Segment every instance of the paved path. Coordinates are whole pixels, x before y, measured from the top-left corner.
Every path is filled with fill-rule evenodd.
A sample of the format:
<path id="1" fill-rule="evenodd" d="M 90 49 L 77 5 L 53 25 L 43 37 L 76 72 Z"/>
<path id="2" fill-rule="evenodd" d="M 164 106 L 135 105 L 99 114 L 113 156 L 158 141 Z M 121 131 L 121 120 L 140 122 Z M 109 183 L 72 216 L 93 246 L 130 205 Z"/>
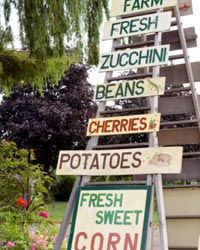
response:
<path id="1" fill-rule="evenodd" d="M 153 236 L 153 250 L 160 250 L 160 240 L 159 233 L 159 229 L 157 226 L 155 229 L 154 227 Z"/>

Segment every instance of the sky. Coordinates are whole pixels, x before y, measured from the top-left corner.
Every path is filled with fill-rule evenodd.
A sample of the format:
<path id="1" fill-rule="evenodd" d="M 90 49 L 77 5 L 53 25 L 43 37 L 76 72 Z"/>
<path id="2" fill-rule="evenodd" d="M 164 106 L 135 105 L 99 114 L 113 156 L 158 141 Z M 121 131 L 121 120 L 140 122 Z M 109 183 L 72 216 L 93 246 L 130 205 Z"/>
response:
<path id="1" fill-rule="evenodd" d="M 195 28 L 196 33 L 198 36 L 198 41 L 197 39 L 198 47 L 196 48 L 189 49 L 189 54 L 191 62 L 200 61 L 200 1 L 198 0 L 192 0 L 193 4 L 193 15 L 185 16 L 181 17 L 182 19 L 184 29 L 185 28 L 194 26 Z M 98 68 L 93 68 L 90 73 L 89 78 L 90 83 L 93 84 L 102 84 L 104 81 L 105 73 L 100 73 L 98 72 Z M 101 41 L 100 46 L 100 53 L 106 53 L 111 51 L 111 49 L 112 41 L 110 40 L 108 41 Z M 200 92 L 200 88 L 199 90 L 199 94 Z"/>

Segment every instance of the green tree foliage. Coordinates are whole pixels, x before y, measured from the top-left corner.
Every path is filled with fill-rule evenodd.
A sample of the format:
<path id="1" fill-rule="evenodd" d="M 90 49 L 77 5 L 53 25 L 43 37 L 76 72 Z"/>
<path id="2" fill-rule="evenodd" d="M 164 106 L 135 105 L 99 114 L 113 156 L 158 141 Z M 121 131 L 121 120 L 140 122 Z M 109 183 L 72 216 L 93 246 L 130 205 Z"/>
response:
<path id="1" fill-rule="evenodd" d="M 98 64 L 99 56 L 99 28 L 103 18 L 103 12 L 108 16 L 108 0 L 86 0 L 82 1 L 78 0 L 1 0 L 0 2 L 3 6 L 5 22 L 4 28 L 0 23 L 0 59 L 1 65 L 0 74 L 0 78 L 4 85 L 11 85 L 15 82 L 22 83 L 30 82 L 34 84 L 42 81 L 43 77 L 54 77 L 54 80 L 58 80 L 57 75 L 61 76 L 60 71 L 63 73 L 68 65 L 82 61 L 85 56 L 89 64 Z M 10 20 L 13 10 L 17 12 L 20 31 L 20 39 L 22 47 L 22 51 L 13 53 L 6 49 L 8 44 L 12 44 L 13 38 L 10 24 Z M 69 54 L 69 51 L 74 52 Z M 60 63 L 57 63 L 59 58 Z"/>
<path id="2" fill-rule="evenodd" d="M 10 96 L 4 98 L 0 106 L 0 138 L 16 141 L 18 148 L 34 149 L 36 157 L 39 163 L 43 164 L 45 172 L 49 172 L 50 166 L 56 167 L 59 150 L 68 149 L 84 149 L 87 143 L 86 130 L 88 119 L 93 116 L 96 110 L 96 105 L 92 102 L 93 93 L 90 85 L 87 80 L 87 68 L 83 65 L 76 65 L 70 67 L 61 80 L 57 85 L 53 85 L 48 82 L 43 89 L 43 95 L 29 86 L 23 87 L 15 86 L 12 90 Z"/>

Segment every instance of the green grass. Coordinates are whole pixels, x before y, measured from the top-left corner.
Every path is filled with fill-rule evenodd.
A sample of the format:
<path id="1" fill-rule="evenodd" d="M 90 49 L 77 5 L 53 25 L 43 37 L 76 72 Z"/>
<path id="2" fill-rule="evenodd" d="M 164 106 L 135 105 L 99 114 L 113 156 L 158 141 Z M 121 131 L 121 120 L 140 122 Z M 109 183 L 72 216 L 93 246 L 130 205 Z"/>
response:
<path id="1" fill-rule="evenodd" d="M 159 223 L 158 214 L 157 210 L 154 210 L 154 224 L 158 225 L 157 224 Z"/>
<path id="2" fill-rule="evenodd" d="M 54 202 L 49 204 L 48 205 L 48 210 L 50 219 L 51 219 L 56 222 L 62 222 L 62 221 L 64 217 L 67 205 L 67 202 Z"/>

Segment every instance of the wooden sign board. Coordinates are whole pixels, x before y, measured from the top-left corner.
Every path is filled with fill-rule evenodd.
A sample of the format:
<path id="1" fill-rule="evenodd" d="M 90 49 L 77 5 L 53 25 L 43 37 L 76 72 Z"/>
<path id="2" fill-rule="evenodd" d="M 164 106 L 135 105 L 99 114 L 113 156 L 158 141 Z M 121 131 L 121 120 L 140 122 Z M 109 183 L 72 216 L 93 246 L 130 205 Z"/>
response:
<path id="1" fill-rule="evenodd" d="M 110 14 L 111 17 L 115 16 L 119 16 L 123 15 L 140 13 L 141 12 L 145 12 L 151 10 L 168 7 L 175 6 L 177 5 L 177 0 L 113 0 L 112 2 Z"/>
<path id="2" fill-rule="evenodd" d="M 123 250 L 133 249 L 137 250 L 142 249 L 146 249 L 147 235 L 150 207 L 152 196 L 152 186 L 130 186 L 108 187 L 102 186 L 92 187 L 88 186 L 79 188 L 76 194 L 76 199 L 75 210 L 73 216 L 69 241 L 67 250 L 82 249 L 110 250 L 117 249 L 125 249 Z"/>
<path id="3" fill-rule="evenodd" d="M 184 64 L 180 64 L 176 65 L 173 65 L 165 67 L 161 67 L 161 76 L 166 76 L 166 86 L 178 86 L 181 84 L 187 83 L 189 82 L 186 70 L 186 65 Z M 195 82 L 199 82 L 200 80 L 200 62 L 195 62 L 191 63 L 191 64 Z"/>
<path id="4" fill-rule="evenodd" d="M 165 129 L 161 129 L 158 133 L 158 142 L 159 146 L 166 146 L 179 145 L 198 144 L 200 143 L 200 136 L 198 127 L 186 127 L 184 128 L 177 128 Z"/>
<path id="5" fill-rule="evenodd" d="M 176 218 L 167 219 L 167 229 L 168 235 L 169 249 L 174 249 L 197 250 L 198 246 L 198 240 L 200 233 L 200 217 L 198 218 L 189 218 L 185 217 L 187 218 L 180 218 L 174 219 Z"/>
<path id="6" fill-rule="evenodd" d="M 192 216 L 199 215 L 200 217 L 200 186 L 195 186 L 191 185 L 185 186 L 178 185 L 176 186 L 165 186 L 164 189 L 164 195 L 165 203 L 166 215 L 167 217 L 186 216 L 190 217 Z M 186 196 L 189 202 L 186 202 L 185 200 Z"/>
<path id="7" fill-rule="evenodd" d="M 161 77 L 163 78 L 150 78 L 135 80 L 116 82 L 109 83 L 96 85 L 95 88 L 94 100 L 97 101 L 104 101 L 121 99 L 134 98 L 146 97 L 150 96 L 163 95 L 165 90 L 165 77 Z"/>
<path id="8" fill-rule="evenodd" d="M 120 38 L 129 36 L 145 34 L 156 32 L 169 30 L 171 25 L 171 20 L 172 12 L 164 12 L 166 13 L 153 14 L 144 16 L 136 17 L 125 19 L 109 22 L 104 23 L 103 35 L 102 39 L 105 40 Z"/>
<path id="9" fill-rule="evenodd" d="M 100 58 L 99 71 L 100 72 L 112 71 L 121 70 L 131 69 L 143 67 L 162 65 L 164 65 L 168 63 L 169 51 L 170 45 L 162 45 L 164 46 L 151 47 L 135 49 L 130 49 L 122 51 L 115 52 L 102 54 Z"/>
<path id="10" fill-rule="evenodd" d="M 200 158 L 194 157 L 196 158 L 183 158 L 182 166 L 182 170 L 180 174 L 169 174 L 163 175 L 163 177 L 162 179 L 166 181 L 176 180 L 190 180 L 195 181 L 199 179 L 200 179 L 200 173 L 199 169 L 200 163 Z M 144 179 L 146 179 L 145 177 Z"/>
<path id="11" fill-rule="evenodd" d="M 106 150 L 74 151 L 60 151 L 59 156 L 56 173 L 58 175 L 83 175 L 87 176 L 116 175 L 130 175 L 153 174 L 181 173 L 182 159 L 182 147 L 158 147 L 156 148 L 141 148 L 137 149 L 115 150 Z"/>
<path id="12" fill-rule="evenodd" d="M 126 116 L 115 117 L 97 118 L 93 118 L 89 119 L 88 125 L 87 128 L 87 136 L 92 136 L 124 134 L 142 133 L 159 131 L 160 121 L 160 116 L 162 116 L 158 113 L 153 113 L 155 114 L 134 115 Z"/>
<path id="13" fill-rule="evenodd" d="M 88 125 L 87 128 L 87 136 L 97 136 L 109 135 L 126 134 L 141 133 L 154 132 L 159 131 L 160 121 L 160 116 L 162 116 L 158 113 L 153 113 L 155 114 L 134 115 L 126 116 L 115 117 L 97 118 L 93 118 L 89 119 Z"/>
<path id="14" fill-rule="evenodd" d="M 170 51 L 178 50 L 182 49 L 182 48 L 179 37 L 178 30 L 172 30 L 170 31 L 164 32 L 162 35 L 162 45 L 170 44 Z M 187 45 L 187 48 L 190 48 L 197 47 L 197 35 L 195 32 L 195 28 L 193 27 L 189 27 L 184 29 L 184 32 Z M 150 34 L 145 36 L 147 41 L 151 41 L 155 39 L 155 34 Z M 137 42 L 141 42 L 141 36 L 140 38 L 139 36 L 134 38 L 134 42 L 137 43 Z M 129 47 L 131 46 L 130 44 Z"/>

